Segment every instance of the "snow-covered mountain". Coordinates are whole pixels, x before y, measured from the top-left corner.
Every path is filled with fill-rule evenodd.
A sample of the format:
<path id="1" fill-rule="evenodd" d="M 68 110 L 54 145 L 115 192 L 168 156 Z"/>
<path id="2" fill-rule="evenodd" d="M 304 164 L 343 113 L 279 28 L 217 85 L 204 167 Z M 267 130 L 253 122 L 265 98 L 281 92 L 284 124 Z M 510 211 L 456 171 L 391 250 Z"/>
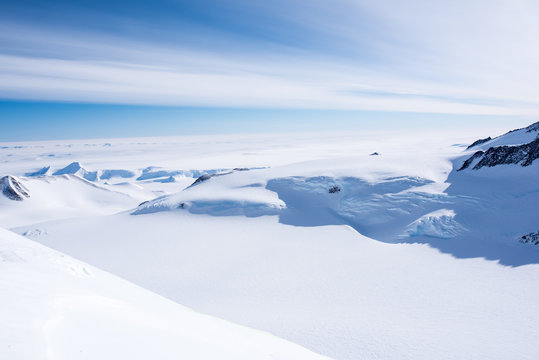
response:
<path id="1" fill-rule="evenodd" d="M 514 130 L 506 134 L 493 139 L 489 138 L 478 140 L 469 146 L 468 149 L 473 148 L 483 148 L 487 150 L 478 150 L 462 164 L 458 171 L 465 170 L 473 165 L 472 169 L 477 170 L 485 166 L 490 167 L 507 164 L 518 164 L 522 166 L 530 166 L 539 156 L 539 121 L 525 128 Z"/>
<path id="2" fill-rule="evenodd" d="M 55 175 L 53 176 L 25 177 L 18 178 L 7 176 L 2 179 L 4 197 L 0 197 L 0 210 L 2 214 L 0 218 L 0 226 L 9 227 L 15 227 L 38 222 L 70 218 L 80 216 L 113 214 L 123 210 L 127 207 L 132 207 L 143 201 L 156 196 L 153 192 L 138 188 L 135 184 L 113 185 L 100 184 L 88 181 L 76 175 Z"/>
<path id="3" fill-rule="evenodd" d="M 539 229 L 538 205 L 539 201 L 539 162 L 535 161 L 539 156 L 539 122 L 524 128 L 513 130 L 505 134 L 475 145 L 471 149 L 476 151 L 471 155 L 467 154 L 454 159 L 454 168 L 447 181 L 452 185 L 446 190 L 448 194 L 468 199 L 467 204 L 462 203 L 462 209 L 458 217 L 471 232 L 470 237 L 474 239 L 487 238 L 493 248 L 498 243 L 516 243 L 523 235 L 535 232 Z"/>
<path id="4" fill-rule="evenodd" d="M 485 139 L 476 141 L 467 148 L 469 149 L 474 147 L 474 150 L 480 149 L 483 150 L 493 147 L 505 145 L 511 146 L 512 145 L 519 145 L 531 142 L 535 140 L 539 135 L 539 121 L 526 127 L 512 130 L 502 135 L 492 138 L 489 137 Z"/>
<path id="5" fill-rule="evenodd" d="M 485 252 L 486 257 L 504 258 L 503 244 L 511 246 L 521 234 L 536 231 L 537 221 L 538 165 L 533 162 L 539 155 L 539 122 L 524 128 L 515 130 L 493 139 L 476 141 L 472 147 L 477 151 L 470 156 L 470 146 L 459 156 L 452 160 L 453 167 L 446 181 L 436 181 L 422 176 L 383 176 L 373 180 L 365 180 L 365 174 L 353 176 L 352 165 L 349 161 L 338 163 L 321 161 L 313 167 L 327 174 L 318 177 L 313 168 L 289 167 L 257 170 L 247 174 L 217 173 L 200 177 L 193 185 L 175 194 L 166 195 L 140 205 L 131 213 L 144 214 L 165 211 L 188 211 L 195 214 L 260 216 L 267 215 L 278 215 L 281 222 L 293 225 L 311 226 L 347 224 L 363 234 L 387 242 L 424 242 L 438 246 L 445 251 L 454 252 L 455 243 L 462 241 L 468 243 L 468 251 L 459 250 L 459 254 L 476 254 L 477 248 L 488 246 L 492 248 Z M 493 239 L 490 245 L 484 244 L 482 240 L 487 234 Z M 440 244 L 435 240 L 450 238 L 454 240 Z M 483 208 L 488 203 L 490 210 L 476 211 L 478 207 Z M 495 242 L 503 245 L 497 251 Z M 448 188 L 441 191 L 437 189 L 441 186 Z"/>
<path id="6" fill-rule="evenodd" d="M 0 178 L 0 182 L 2 187 L 2 194 L 6 197 L 11 200 L 21 201 L 26 198 L 30 197 L 28 189 L 21 183 L 19 179 L 8 175 Z"/>
<path id="7" fill-rule="evenodd" d="M 47 175 L 51 175 L 51 167 L 49 166 L 45 166 L 41 168 L 36 170 L 25 173 L 25 176 L 30 177 L 43 176 Z"/>
<path id="8" fill-rule="evenodd" d="M 79 162 L 74 162 L 61 169 L 60 169 L 53 173 L 53 175 L 76 175 L 90 181 L 95 181 L 97 178 L 97 171 L 89 171 L 84 168 Z"/>

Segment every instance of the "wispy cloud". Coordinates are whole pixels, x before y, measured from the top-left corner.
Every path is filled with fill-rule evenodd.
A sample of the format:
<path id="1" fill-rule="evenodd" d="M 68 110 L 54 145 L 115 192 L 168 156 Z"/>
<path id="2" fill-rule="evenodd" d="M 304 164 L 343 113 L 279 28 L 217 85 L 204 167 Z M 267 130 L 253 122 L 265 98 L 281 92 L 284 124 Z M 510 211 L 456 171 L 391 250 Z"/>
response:
<path id="1" fill-rule="evenodd" d="M 315 1 L 310 2 L 289 2 L 263 8 L 259 5 L 242 3 L 249 15 L 264 12 L 264 24 L 257 25 L 252 19 L 234 27 L 223 25 L 212 27 L 210 22 L 182 21 L 178 28 L 167 29 L 184 32 L 179 35 L 164 35 L 167 28 L 151 27 L 149 36 L 136 36 L 144 25 L 133 20 L 121 21 L 122 31 L 42 23 L 35 25 L 21 21 L 0 20 L 0 98 L 135 104 L 372 110 L 460 114 L 539 115 L 539 69 L 539 42 L 533 35 L 539 33 L 538 9 L 534 2 L 468 1 L 445 3 L 420 1 L 400 2 L 396 1 L 374 2 L 352 1 L 333 2 Z M 287 32 L 297 32 L 295 41 L 285 39 Z M 254 31 L 249 37 L 241 35 L 241 28 Z M 276 24 L 289 27 L 272 32 L 271 27 Z M 235 21 L 242 21 L 236 14 Z"/>

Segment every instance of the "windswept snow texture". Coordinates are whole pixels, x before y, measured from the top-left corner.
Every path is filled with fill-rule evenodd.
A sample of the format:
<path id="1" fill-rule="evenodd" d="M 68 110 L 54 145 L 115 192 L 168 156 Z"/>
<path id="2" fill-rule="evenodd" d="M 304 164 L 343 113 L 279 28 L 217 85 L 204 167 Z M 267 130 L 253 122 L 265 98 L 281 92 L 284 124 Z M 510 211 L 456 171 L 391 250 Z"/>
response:
<path id="1" fill-rule="evenodd" d="M 102 180 L 108 180 L 112 178 L 131 178 L 135 176 L 136 175 L 133 171 L 122 169 L 104 169 L 99 177 Z"/>
<path id="2" fill-rule="evenodd" d="M 361 233 L 381 240 L 390 241 L 400 234 L 406 225 L 429 210 L 434 210 L 454 201 L 449 197 L 420 191 L 422 186 L 432 184 L 432 180 L 415 177 L 393 177 L 382 179 L 376 183 L 370 183 L 359 178 L 352 177 L 336 178 L 324 176 L 320 177 L 293 177 L 268 180 L 267 188 L 277 193 L 286 206 L 281 213 L 280 221 L 286 224 L 304 226 L 337 225 L 347 224 L 353 227 Z M 338 187 L 339 191 L 331 192 Z"/>
<path id="3" fill-rule="evenodd" d="M 269 360 L 326 359 L 303 348 L 265 333 L 243 327 L 198 313 L 102 271 L 0 228 L 0 286 L 2 293 L 0 300 L 0 358 L 14 360 L 30 360 L 47 359 L 64 360 L 81 359 L 209 359 L 265 359 Z"/>
<path id="4" fill-rule="evenodd" d="M 464 230 L 461 225 L 455 221 L 455 212 L 451 210 L 441 209 L 423 216 L 409 225 L 407 230 L 408 236 L 424 236 L 445 239 L 453 238 L 455 237 Z"/>

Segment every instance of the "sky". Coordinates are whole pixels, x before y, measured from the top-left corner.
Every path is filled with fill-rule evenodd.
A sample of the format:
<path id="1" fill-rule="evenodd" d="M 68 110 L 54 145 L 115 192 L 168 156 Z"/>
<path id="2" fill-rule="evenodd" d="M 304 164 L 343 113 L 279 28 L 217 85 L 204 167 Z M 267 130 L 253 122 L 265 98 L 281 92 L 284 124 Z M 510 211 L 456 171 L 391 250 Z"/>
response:
<path id="1" fill-rule="evenodd" d="M 489 125 L 518 127 L 538 120 L 539 112 L 539 2 L 534 0 L 455 0 L 451 1 L 399 0 L 287 0 L 262 1 L 248 0 L 155 0 L 151 1 L 57 0 L 2 1 L 0 15 L 0 120 L 2 127 L 0 141 L 246 132 L 265 132 L 351 129 L 480 127 Z"/>

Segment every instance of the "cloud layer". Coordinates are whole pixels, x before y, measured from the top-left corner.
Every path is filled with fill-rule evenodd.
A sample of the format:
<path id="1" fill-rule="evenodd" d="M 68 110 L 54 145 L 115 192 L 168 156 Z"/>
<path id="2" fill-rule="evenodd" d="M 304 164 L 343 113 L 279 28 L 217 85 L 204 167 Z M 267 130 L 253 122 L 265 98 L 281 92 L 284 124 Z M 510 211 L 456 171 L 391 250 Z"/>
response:
<path id="1" fill-rule="evenodd" d="M 65 17 L 84 17 L 82 24 L 49 16 L 50 9 L 30 8 L 25 14 L 20 8 L 8 9 L 13 16 L 0 16 L 0 98 L 130 104 L 325 109 L 342 109 L 465 114 L 485 114 L 539 116 L 539 69 L 539 39 L 539 9 L 535 1 L 463 1 L 441 2 L 419 1 L 330 1 L 261 3 L 216 1 L 214 10 L 222 9 L 222 15 L 211 14 L 206 17 L 191 14 L 173 22 L 163 15 L 163 23 L 144 16 L 144 11 L 130 14 L 74 8 L 66 10 Z M 41 13 L 43 21 L 33 21 L 26 13 Z M 105 21 L 107 26 L 88 25 Z"/>

